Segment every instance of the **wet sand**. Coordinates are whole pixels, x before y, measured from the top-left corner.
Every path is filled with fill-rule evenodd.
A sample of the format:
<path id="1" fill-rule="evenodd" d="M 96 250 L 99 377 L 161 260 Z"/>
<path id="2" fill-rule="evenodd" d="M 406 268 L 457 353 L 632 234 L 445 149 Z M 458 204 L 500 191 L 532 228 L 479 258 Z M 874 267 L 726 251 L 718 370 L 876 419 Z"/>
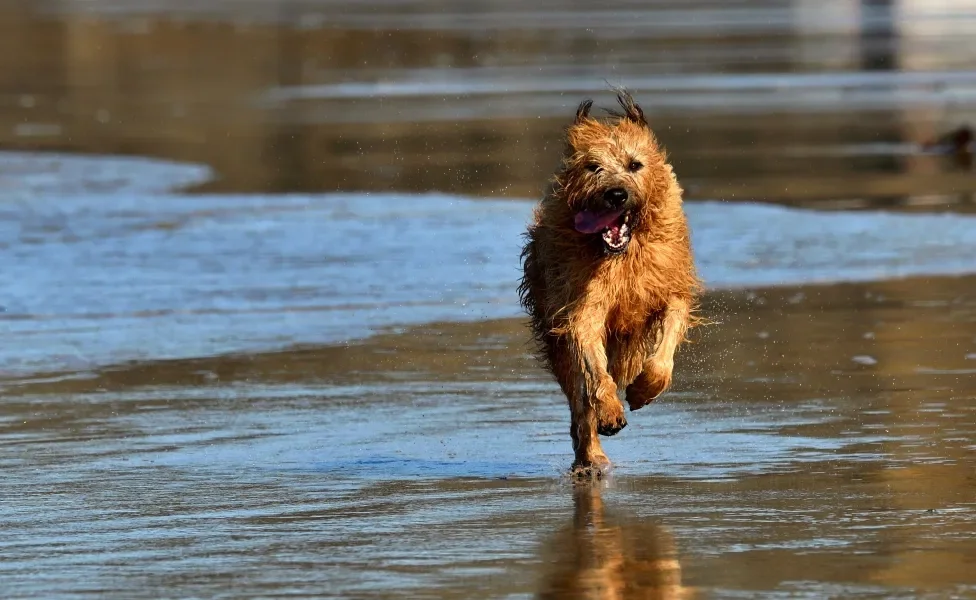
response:
<path id="1" fill-rule="evenodd" d="M 5 597 L 161 597 L 918 598 L 975 597 L 976 473 L 976 178 L 970 161 L 923 151 L 923 142 L 974 117 L 972 7 L 963 2 L 813 2 L 664 5 L 490 2 L 448 11 L 442 3 L 338 2 L 51 2 L 0 5 L 0 437 L 0 589 Z M 679 355 L 675 387 L 604 444 L 616 468 L 607 480 L 575 486 L 566 475 L 571 459 L 566 400 L 533 359 L 515 294 L 519 233 L 558 154 L 558 133 L 582 95 L 601 95 L 606 79 L 634 87 L 671 155 L 688 194 L 695 247 L 709 289 L 702 311 L 712 320 Z"/>
<path id="2" fill-rule="evenodd" d="M 579 488 L 565 476 L 571 457 L 565 399 L 531 357 L 524 319 L 516 316 L 514 259 L 530 203 L 437 196 L 177 195 L 165 186 L 209 176 L 206 168 L 150 161 L 5 154 L 0 162 L 24 199 L 9 212 L 4 272 L 13 275 L 0 318 L 2 368 L 0 581 L 9 596 L 270 595 L 381 597 L 552 597 L 796 595 L 862 597 L 976 594 L 969 564 L 976 527 L 972 489 L 976 393 L 976 276 L 969 275 L 976 229 L 967 216 L 818 211 L 747 204 L 689 203 L 708 294 L 702 311 L 713 321 L 680 356 L 675 391 L 640 412 L 605 447 L 617 466 L 611 479 Z M 432 252 L 430 238 L 451 240 Z M 334 246 L 351 232 L 357 243 Z"/>
<path id="3" fill-rule="evenodd" d="M 245 595 L 467 597 L 523 595 L 573 597 L 793 594 L 860 596 L 975 593 L 967 561 L 976 527 L 971 487 L 976 379 L 976 276 L 932 277 L 922 273 L 967 273 L 976 242 L 971 217 L 873 212 L 823 212 L 745 204 L 689 203 L 702 269 L 711 289 L 702 312 L 717 323 L 701 329 L 679 361 L 675 391 L 630 418 L 630 426 L 605 444 L 617 467 L 611 479 L 579 487 L 565 476 L 571 457 L 565 400 L 530 356 L 525 324 L 515 304 L 513 262 L 530 203 L 437 196 L 177 195 L 166 188 L 208 177 L 207 168 L 153 161 L 5 154 L 0 164 L 23 198 L 9 222 L 4 271 L 14 275 L 0 320 L 9 332 L 0 343 L 3 391 L 0 576 L 9 595 L 155 596 L 160 589 L 177 596 Z M 822 279 L 872 282 L 793 286 Z M 449 240 L 432 254 L 429 239 Z"/>
<path id="4" fill-rule="evenodd" d="M 108 596 L 163 589 L 173 595 L 311 595 L 469 597 L 518 595 L 608 597 L 617 589 L 658 597 L 761 593 L 888 597 L 976 593 L 968 561 L 976 549 L 976 506 L 972 494 L 976 398 L 976 278 L 966 277 L 711 294 L 704 310 L 723 322 L 701 331 L 697 343 L 680 356 L 676 390 L 630 418 L 630 426 L 605 444 L 617 467 L 612 479 L 578 489 L 564 476 L 571 457 L 567 411 L 556 387 L 529 357 L 521 320 L 434 324 L 339 346 L 115 366 L 80 378 L 36 382 L 4 391 L 3 515 L 0 576 L 11 595 L 95 593 Z"/>

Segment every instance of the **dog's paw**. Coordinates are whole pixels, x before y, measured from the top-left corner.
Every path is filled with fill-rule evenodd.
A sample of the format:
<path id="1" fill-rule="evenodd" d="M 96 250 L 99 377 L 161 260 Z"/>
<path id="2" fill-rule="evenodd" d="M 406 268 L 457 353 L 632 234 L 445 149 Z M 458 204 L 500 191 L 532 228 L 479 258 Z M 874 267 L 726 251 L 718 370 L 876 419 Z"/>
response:
<path id="1" fill-rule="evenodd" d="M 636 411 L 650 403 L 663 393 L 671 385 L 673 368 L 673 361 L 651 361 L 645 369 L 626 390 L 626 400 L 631 410 Z"/>
<path id="2" fill-rule="evenodd" d="M 608 400 L 598 401 L 596 405 L 597 427 L 598 434 L 606 436 L 610 436 L 614 435 L 623 429 L 627 424 L 625 413 L 622 405 L 615 395 L 612 400 Z"/>
<path id="3" fill-rule="evenodd" d="M 611 462 L 605 454 L 601 453 L 584 458 L 577 458 L 572 467 L 570 474 L 573 479 L 580 480 L 601 479 L 609 475 L 611 471 Z"/>

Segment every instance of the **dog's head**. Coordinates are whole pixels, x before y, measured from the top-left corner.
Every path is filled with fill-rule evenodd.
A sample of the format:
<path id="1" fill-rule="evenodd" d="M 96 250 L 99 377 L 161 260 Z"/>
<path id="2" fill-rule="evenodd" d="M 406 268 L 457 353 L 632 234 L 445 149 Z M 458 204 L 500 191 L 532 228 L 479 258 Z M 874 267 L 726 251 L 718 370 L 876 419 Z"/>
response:
<path id="1" fill-rule="evenodd" d="M 560 198 L 565 200 L 573 216 L 575 231 L 592 236 L 601 243 L 605 253 L 611 256 L 626 252 L 633 235 L 643 226 L 648 226 L 654 205 L 667 200 L 666 191 L 672 182 L 671 170 L 648 125 L 642 110 L 627 91 L 619 90 L 616 95 L 623 112 L 611 112 L 611 119 L 599 120 L 589 116 L 593 101 L 587 100 L 580 104 L 574 122 L 567 131 L 567 149 L 562 169 L 556 178 Z"/>

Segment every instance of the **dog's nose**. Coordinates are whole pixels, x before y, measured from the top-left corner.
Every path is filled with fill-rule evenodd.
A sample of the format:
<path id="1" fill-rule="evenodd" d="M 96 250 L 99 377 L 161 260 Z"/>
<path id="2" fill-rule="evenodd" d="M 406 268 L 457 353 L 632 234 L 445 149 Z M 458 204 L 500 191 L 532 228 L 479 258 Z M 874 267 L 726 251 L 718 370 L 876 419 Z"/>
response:
<path id="1" fill-rule="evenodd" d="M 604 194 L 604 199 L 608 206 L 615 209 L 622 207 L 629 197 L 626 190 L 622 188 L 610 188 Z"/>

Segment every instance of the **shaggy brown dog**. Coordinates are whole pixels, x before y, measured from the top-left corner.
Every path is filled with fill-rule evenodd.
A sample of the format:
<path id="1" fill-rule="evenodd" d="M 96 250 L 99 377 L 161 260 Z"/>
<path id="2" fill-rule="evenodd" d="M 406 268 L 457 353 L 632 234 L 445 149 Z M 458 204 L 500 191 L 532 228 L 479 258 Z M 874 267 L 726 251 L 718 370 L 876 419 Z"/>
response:
<path id="1" fill-rule="evenodd" d="M 617 391 L 624 388 L 631 411 L 640 409 L 661 394 L 671 383 L 674 351 L 685 338 L 700 285 L 695 271 L 686 219 L 682 209 L 682 191 L 639 106 L 625 90 L 617 93 L 623 112 L 601 121 L 589 116 L 592 100 L 583 101 L 567 134 L 567 147 L 561 168 L 555 174 L 549 192 L 537 208 L 522 254 L 524 273 L 519 289 L 522 304 L 530 316 L 541 359 L 554 375 L 570 403 L 575 473 L 600 475 L 610 465 L 596 434 L 613 435 L 627 425 Z"/>

